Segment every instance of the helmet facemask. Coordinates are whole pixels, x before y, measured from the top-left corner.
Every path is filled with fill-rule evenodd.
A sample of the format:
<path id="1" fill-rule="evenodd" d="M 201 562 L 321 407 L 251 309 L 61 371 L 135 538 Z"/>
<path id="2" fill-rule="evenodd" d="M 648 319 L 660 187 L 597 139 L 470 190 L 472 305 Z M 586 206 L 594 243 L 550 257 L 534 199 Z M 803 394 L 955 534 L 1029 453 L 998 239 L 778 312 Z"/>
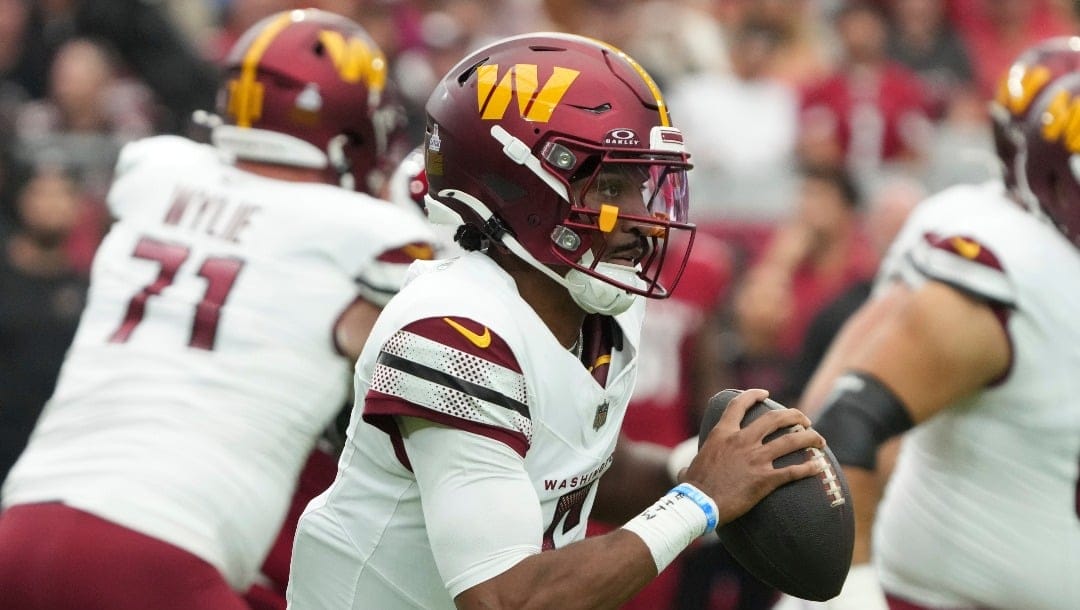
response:
<path id="1" fill-rule="evenodd" d="M 573 274 L 581 274 L 610 284 L 628 293 L 654 298 L 666 298 L 681 275 L 683 265 L 677 265 L 678 270 L 667 286 L 660 279 L 668 252 L 668 240 L 672 230 L 686 230 L 693 234 L 694 227 L 686 222 L 689 194 L 685 171 L 691 166 L 682 154 L 659 154 L 653 151 L 637 153 L 590 150 L 588 146 L 555 137 L 544 149 L 541 162 L 559 175 L 567 193 L 568 215 L 551 233 L 550 253 L 559 264 L 570 267 Z M 556 166 L 568 156 L 585 157 L 568 175 Z"/>

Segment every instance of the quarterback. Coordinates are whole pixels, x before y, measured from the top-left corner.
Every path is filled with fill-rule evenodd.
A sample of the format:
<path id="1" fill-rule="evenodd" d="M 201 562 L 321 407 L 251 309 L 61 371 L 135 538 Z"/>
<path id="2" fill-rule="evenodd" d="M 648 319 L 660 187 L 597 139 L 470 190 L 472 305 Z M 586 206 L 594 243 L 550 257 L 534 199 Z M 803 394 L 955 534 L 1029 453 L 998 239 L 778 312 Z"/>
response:
<path id="1" fill-rule="evenodd" d="M 620 428 L 635 381 L 645 298 L 668 297 L 686 263 L 686 251 L 666 247 L 674 232 L 691 238 L 695 227 L 686 222 L 688 156 L 655 83 L 629 56 L 599 41 L 561 34 L 531 34 L 499 41 L 463 59 L 437 86 L 427 105 L 428 124 L 424 147 L 430 218 L 457 227 L 457 242 L 467 253 L 455 259 L 415 264 L 404 288 L 383 310 L 358 361 L 355 377 L 356 401 L 335 483 L 308 506 L 297 530 L 288 594 L 291 609 L 616 607 L 648 582 L 696 537 L 739 515 L 780 484 L 821 471 L 814 463 L 773 470 L 772 459 L 795 449 L 821 445 L 822 438 L 808 428 L 766 445 L 761 438 L 777 428 L 810 422 L 793 408 L 740 430 L 741 414 L 766 392 L 745 391 L 690 466 L 684 481 L 673 488 L 664 459 L 620 439 Z M 589 515 L 630 522 L 609 534 L 583 540 Z"/>

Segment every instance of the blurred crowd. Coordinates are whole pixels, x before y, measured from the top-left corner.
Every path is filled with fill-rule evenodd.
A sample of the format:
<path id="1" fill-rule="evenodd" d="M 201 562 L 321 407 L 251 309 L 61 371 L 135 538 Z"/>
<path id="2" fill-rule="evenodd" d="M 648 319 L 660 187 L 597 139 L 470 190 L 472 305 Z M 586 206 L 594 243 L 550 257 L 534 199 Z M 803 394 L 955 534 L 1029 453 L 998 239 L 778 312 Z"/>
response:
<path id="1" fill-rule="evenodd" d="M 586 34 L 622 48 L 644 65 L 664 90 L 674 123 L 684 131 L 693 162 L 691 219 L 700 226 L 696 259 L 674 299 L 654 306 L 645 335 L 664 349 L 642 350 L 656 362 L 642 362 L 641 419 L 627 418 L 628 435 L 672 445 L 693 433 L 703 399 L 725 387 L 765 387 L 781 402 L 794 403 L 843 318 L 866 297 L 877 263 L 908 212 L 924 197 L 953 184 L 981 181 L 998 175 L 987 109 L 1000 76 L 1019 51 L 1040 39 L 1080 31 L 1066 0 L 315 0 L 0 0 L 0 423 L 0 432 L 34 420 L 48 397 L 83 304 L 92 254 L 110 222 L 102 202 L 120 146 L 141 137 L 168 132 L 205 140 L 204 127 L 192 119 L 195 110 L 214 111 L 218 65 L 239 34 L 266 14 L 311 5 L 345 15 L 362 24 L 386 53 L 415 145 L 423 139 L 423 105 L 438 79 L 464 54 L 498 37 L 540 29 Z M 680 589 L 685 607 L 754 607 L 758 599 L 708 574 L 704 581 Z M 20 450 L 0 435 L 0 454 Z"/>

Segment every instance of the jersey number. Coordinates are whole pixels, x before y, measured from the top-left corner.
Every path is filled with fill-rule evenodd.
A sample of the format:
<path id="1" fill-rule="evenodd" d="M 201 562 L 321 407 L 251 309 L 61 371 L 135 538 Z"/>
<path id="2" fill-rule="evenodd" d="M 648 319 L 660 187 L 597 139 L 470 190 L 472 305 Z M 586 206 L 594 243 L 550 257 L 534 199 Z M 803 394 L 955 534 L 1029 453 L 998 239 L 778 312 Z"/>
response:
<path id="1" fill-rule="evenodd" d="M 230 257 L 207 257 L 198 269 L 197 275 L 205 279 L 207 284 L 202 298 L 196 307 L 188 345 L 195 348 L 213 350 L 220 312 L 237 277 L 244 264 L 242 260 Z M 130 300 L 122 323 L 110 337 L 110 342 L 119 343 L 126 342 L 145 315 L 146 304 L 150 297 L 159 295 L 167 287 L 172 284 L 178 271 L 190 254 L 190 247 L 168 243 L 144 237 L 137 242 L 133 257 L 158 262 L 160 269 L 155 280 L 141 289 Z"/>
<path id="2" fill-rule="evenodd" d="M 544 533 L 542 547 L 544 551 L 556 549 L 555 532 L 561 523 L 561 533 L 564 534 L 580 524 L 584 503 L 593 484 L 593 483 L 567 493 L 560 497 L 556 505 L 551 523 Z"/>

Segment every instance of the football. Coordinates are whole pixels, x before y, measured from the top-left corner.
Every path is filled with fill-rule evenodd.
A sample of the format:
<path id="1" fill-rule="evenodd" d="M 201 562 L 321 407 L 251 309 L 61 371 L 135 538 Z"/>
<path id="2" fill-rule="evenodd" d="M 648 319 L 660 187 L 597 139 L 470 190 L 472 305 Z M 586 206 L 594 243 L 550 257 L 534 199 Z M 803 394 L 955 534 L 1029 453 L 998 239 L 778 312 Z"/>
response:
<path id="1" fill-rule="evenodd" d="M 720 540 L 731 555 L 755 577 L 789 595 L 813 601 L 825 601 L 839 594 L 850 566 L 854 539 L 854 517 L 850 493 L 839 464 L 826 446 L 824 451 L 808 449 L 790 453 L 774 461 L 775 468 L 795 464 L 823 455 L 828 467 L 820 475 L 789 483 L 775 490 L 742 516 L 716 529 Z M 701 423 L 699 446 L 713 428 L 730 402 L 741 391 L 724 390 L 711 398 Z M 770 399 L 758 402 L 749 409 L 741 423 L 742 428 L 771 410 L 788 408 Z M 797 429 L 793 427 L 776 431 L 765 438 L 764 443 Z"/>

